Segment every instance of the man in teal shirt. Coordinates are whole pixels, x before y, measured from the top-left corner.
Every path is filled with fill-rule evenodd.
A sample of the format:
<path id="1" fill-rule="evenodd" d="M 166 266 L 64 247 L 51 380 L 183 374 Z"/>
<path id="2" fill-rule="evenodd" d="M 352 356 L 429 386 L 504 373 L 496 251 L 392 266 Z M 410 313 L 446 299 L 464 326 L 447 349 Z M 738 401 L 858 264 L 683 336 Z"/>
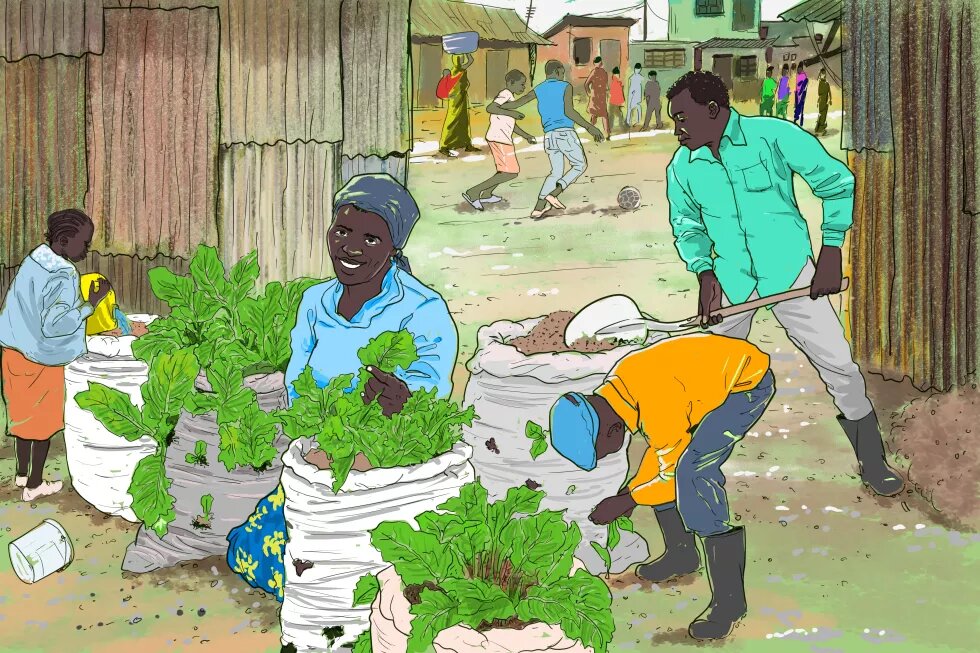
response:
<path id="1" fill-rule="evenodd" d="M 699 312 L 703 325 L 722 335 L 747 339 L 754 315 L 750 313 L 723 320 L 716 314 L 722 305 L 776 294 L 792 288 L 811 287 L 810 297 L 777 304 L 771 310 L 790 338 L 816 368 L 841 414 L 837 417 L 858 458 L 862 480 L 878 494 L 890 496 L 902 491 L 903 481 L 885 462 L 880 429 L 860 371 L 855 363 L 841 323 L 828 297 L 840 290 L 842 283 L 841 247 L 852 224 L 854 177 L 845 164 L 831 156 L 816 138 L 794 124 L 769 117 L 743 117 L 730 107 L 727 88 L 720 77 L 705 71 L 693 71 L 682 76 L 668 92 L 669 110 L 680 145 L 667 169 L 667 193 L 676 248 L 689 270 L 700 277 Z M 794 174 L 799 174 L 823 202 L 822 249 L 815 265 L 807 224 L 797 206 L 793 185 Z"/>

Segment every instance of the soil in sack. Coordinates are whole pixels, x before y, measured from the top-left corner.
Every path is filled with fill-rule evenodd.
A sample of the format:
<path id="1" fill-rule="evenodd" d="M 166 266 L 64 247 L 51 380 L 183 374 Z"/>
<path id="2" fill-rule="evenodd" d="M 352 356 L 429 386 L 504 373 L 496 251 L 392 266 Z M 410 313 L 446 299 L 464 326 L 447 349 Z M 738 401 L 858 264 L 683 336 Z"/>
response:
<path id="1" fill-rule="evenodd" d="M 592 574 L 606 573 L 606 565 L 592 547 L 591 542 L 606 546 L 607 528 L 592 523 L 587 517 L 601 500 L 615 493 L 626 481 L 629 467 L 627 457 L 628 443 L 621 451 L 602 460 L 594 471 L 583 471 L 557 454 L 550 446 L 536 458 L 531 457 L 532 440 L 525 435 L 529 420 L 548 429 L 551 406 L 566 392 L 590 393 L 600 386 L 618 361 L 646 345 L 629 344 L 593 353 L 562 351 L 564 326 L 572 313 L 565 312 L 519 322 L 501 321 L 479 329 L 477 352 L 468 364 L 471 375 L 465 391 L 464 404 L 473 406 L 479 418 L 464 431 L 464 437 L 474 450 L 473 463 L 482 482 L 494 498 L 499 498 L 510 488 L 526 484 L 528 480 L 546 493 L 542 507 L 565 512 L 566 518 L 578 524 L 584 538 L 575 554 Z M 611 573 L 619 573 L 649 557 L 646 543 L 637 533 L 625 533 L 612 554 Z M 528 346 L 532 338 L 543 353 L 523 354 L 517 345 Z"/>
<path id="2" fill-rule="evenodd" d="M 227 553 L 229 532 L 247 519 L 259 501 L 275 489 L 279 481 L 282 454 L 289 442 L 280 435 L 273 446 L 279 451 L 267 469 L 259 470 L 239 466 L 229 472 L 219 458 L 221 442 L 214 412 L 196 416 L 185 411 L 181 414 L 166 454 L 166 475 L 172 482 L 169 492 L 174 498 L 175 520 L 169 524 L 167 534 L 162 538 L 142 525 L 135 541 L 128 549 L 122 567 L 126 571 L 142 573 Z M 246 377 L 244 385 L 256 391 L 259 407 L 267 413 L 285 407 L 286 395 L 283 373 Z M 210 494 L 214 499 L 209 528 L 200 528 L 201 498 Z M 198 457 L 197 441 L 205 442 L 206 465 L 187 462 L 187 456 Z M 196 382 L 198 390 L 208 393 L 211 389 L 203 373 Z"/>
<path id="3" fill-rule="evenodd" d="M 539 323 L 535 325 L 527 335 L 516 337 L 508 343 L 513 346 L 521 353 L 528 356 L 540 353 L 561 353 L 566 352 L 595 353 L 611 351 L 617 348 L 617 343 L 612 340 L 598 340 L 594 338 L 581 338 L 572 343 L 572 347 L 566 346 L 564 338 L 565 330 L 576 314 L 570 311 L 558 311 L 545 316 Z"/>
<path id="4" fill-rule="evenodd" d="M 136 339 L 147 332 L 146 325 L 154 320 L 154 315 L 129 315 L 129 322 L 136 327 L 128 338 L 121 335 L 120 329 L 87 338 L 88 353 L 65 367 L 66 396 L 65 415 L 65 438 L 68 467 L 74 489 L 83 499 L 102 512 L 134 522 L 139 521 L 131 508 L 133 500 L 129 490 L 135 469 L 141 460 L 156 450 L 156 444 L 148 436 L 131 442 L 110 432 L 89 412 L 80 408 L 75 399 L 76 395 L 89 389 L 89 382 L 99 383 L 125 393 L 138 407 L 142 405 L 141 387 L 149 377 L 147 365 L 133 356 L 132 346 Z"/>

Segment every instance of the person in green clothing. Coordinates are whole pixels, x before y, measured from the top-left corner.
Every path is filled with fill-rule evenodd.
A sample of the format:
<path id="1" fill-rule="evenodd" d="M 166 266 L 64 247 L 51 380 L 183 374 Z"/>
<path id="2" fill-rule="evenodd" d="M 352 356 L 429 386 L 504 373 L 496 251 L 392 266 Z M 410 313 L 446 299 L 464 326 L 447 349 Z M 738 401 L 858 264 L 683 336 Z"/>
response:
<path id="1" fill-rule="evenodd" d="M 772 116 L 777 88 L 777 82 L 773 79 L 774 67 L 769 65 L 766 72 L 766 79 L 763 81 L 761 94 L 760 115 L 767 116 Z"/>
<path id="2" fill-rule="evenodd" d="M 790 89 L 789 68 L 788 64 L 784 64 L 781 70 L 781 77 L 778 83 L 777 97 L 777 101 L 775 105 L 776 111 L 776 117 L 783 119 L 787 119 L 788 107 L 791 90 Z"/>
<path id="3" fill-rule="evenodd" d="M 667 168 L 667 194 L 675 245 L 688 270 L 698 276 L 700 286 L 698 312 L 702 325 L 721 335 L 747 339 L 755 313 L 748 313 L 724 319 L 717 315 L 720 307 L 799 288 L 810 288 L 809 296 L 775 305 L 771 311 L 790 339 L 815 367 L 839 410 L 838 420 L 858 459 L 862 481 L 878 494 L 892 496 L 902 491 L 903 479 L 886 464 L 879 425 L 860 370 L 854 361 L 838 316 L 828 296 L 840 291 L 843 279 L 841 246 L 852 223 L 855 178 L 845 163 L 830 155 L 816 138 L 797 125 L 770 117 L 744 117 L 730 107 L 728 91 L 721 77 L 706 71 L 693 71 L 682 76 L 668 91 L 669 110 L 680 146 Z M 793 183 L 798 174 L 823 202 L 822 245 L 819 257 L 814 257 L 807 225 L 798 208 Z"/>
<path id="4" fill-rule="evenodd" d="M 830 83 L 827 80 L 827 72 L 825 68 L 822 68 L 818 77 L 818 107 L 819 115 L 817 124 L 814 133 L 817 135 L 822 135 L 826 133 L 827 129 L 827 118 L 829 106 L 832 102 Z"/>

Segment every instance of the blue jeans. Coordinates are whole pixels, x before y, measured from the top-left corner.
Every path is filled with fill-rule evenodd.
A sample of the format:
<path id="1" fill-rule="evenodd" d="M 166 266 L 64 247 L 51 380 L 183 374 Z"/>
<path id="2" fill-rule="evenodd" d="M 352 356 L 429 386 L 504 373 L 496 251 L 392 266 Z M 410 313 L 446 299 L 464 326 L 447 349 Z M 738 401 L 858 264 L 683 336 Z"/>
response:
<path id="1" fill-rule="evenodd" d="M 544 149 L 549 158 L 552 168 L 551 173 L 544 181 L 539 199 L 543 199 L 547 196 L 559 185 L 565 190 L 585 172 L 587 165 L 585 153 L 577 132 L 570 128 L 563 128 L 548 132 L 544 136 Z M 567 173 L 564 171 L 566 158 L 571 166 Z"/>
<path id="2" fill-rule="evenodd" d="M 725 478 L 721 468 L 730 456 L 735 446 L 764 413 L 774 394 L 774 374 L 769 370 L 755 389 L 730 395 L 724 404 L 707 415 L 697 426 L 690 443 L 678 461 L 675 472 L 676 493 L 676 507 L 687 530 L 703 538 L 731 531 L 729 506 L 725 489 Z M 667 509 L 675 504 L 656 505 L 657 510 Z"/>

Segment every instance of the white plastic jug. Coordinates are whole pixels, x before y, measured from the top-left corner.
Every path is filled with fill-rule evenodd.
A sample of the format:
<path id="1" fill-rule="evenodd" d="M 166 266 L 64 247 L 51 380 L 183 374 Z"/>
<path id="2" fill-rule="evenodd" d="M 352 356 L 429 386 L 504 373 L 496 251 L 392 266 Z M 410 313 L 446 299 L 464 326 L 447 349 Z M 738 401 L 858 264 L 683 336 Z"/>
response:
<path id="1" fill-rule="evenodd" d="M 36 528 L 10 543 L 9 552 L 13 570 L 23 582 L 31 584 L 39 581 L 48 576 L 69 566 L 73 559 L 73 549 L 70 537 L 62 526 L 54 520 L 46 519 Z"/>

